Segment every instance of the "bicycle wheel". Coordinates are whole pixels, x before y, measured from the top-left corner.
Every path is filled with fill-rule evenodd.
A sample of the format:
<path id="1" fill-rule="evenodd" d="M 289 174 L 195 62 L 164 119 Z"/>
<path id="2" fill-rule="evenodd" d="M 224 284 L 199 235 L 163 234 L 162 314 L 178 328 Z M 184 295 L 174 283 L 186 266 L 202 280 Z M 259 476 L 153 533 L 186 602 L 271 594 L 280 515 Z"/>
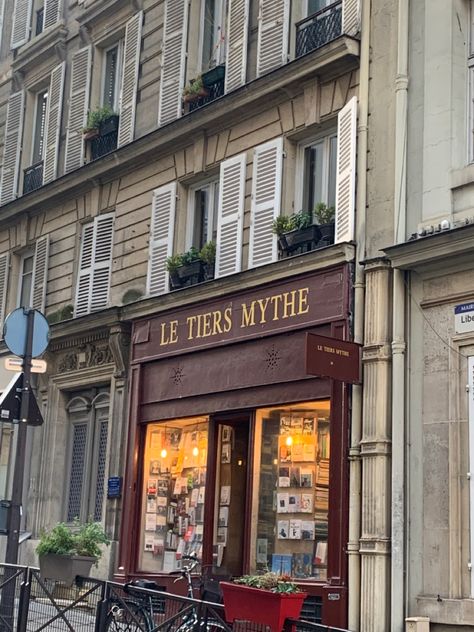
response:
<path id="1" fill-rule="evenodd" d="M 148 632 L 154 628 L 148 612 L 142 605 L 126 599 L 125 601 L 117 602 L 113 604 L 107 616 L 104 632 Z"/>

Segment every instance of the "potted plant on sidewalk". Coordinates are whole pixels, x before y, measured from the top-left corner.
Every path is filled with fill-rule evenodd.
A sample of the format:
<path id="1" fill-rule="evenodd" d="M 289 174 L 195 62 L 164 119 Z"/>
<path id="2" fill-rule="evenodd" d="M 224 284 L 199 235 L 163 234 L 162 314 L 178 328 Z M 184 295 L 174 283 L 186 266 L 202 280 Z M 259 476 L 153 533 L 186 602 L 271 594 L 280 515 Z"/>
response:
<path id="1" fill-rule="evenodd" d="M 81 524 L 75 521 L 72 527 L 60 522 L 51 531 L 43 531 L 40 536 L 40 540 L 36 550 L 39 557 L 40 575 L 44 579 L 49 579 L 62 582 L 71 587 L 77 575 L 88 576 L 93 564 L 97 564 L 102 554 L 102 545 L 109 545 L 109 540 L 100 523 L 92 522 Z"/>
<path id="2" fill-rule="evenodd" d="M 308 594 L 301 591 L 289 576 L 281 575 L 272 572 L 268 572 L 260 575 L 248 575 L 235 579 L 231 582 L 221 582 L 220 584 L 223 594 L 226 620 L 230 622 L 236 620 L 245 620 L 269 626 L 273 632 L 279 632 L 283 629 L 285 618 L 298 619 L 304 600 Z"/>

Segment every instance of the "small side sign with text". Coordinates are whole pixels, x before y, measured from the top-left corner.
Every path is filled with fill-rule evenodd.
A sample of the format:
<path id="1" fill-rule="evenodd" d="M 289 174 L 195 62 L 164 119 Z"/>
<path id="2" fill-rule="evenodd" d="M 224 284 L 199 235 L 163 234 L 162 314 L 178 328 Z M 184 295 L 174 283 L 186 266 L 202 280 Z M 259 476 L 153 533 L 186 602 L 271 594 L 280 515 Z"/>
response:
<path id="1" fill-rule="evenodd" d="M 455 308 L 455 333 L 464 333 L 474 331 L 474 302 L 457 305 Z"/>

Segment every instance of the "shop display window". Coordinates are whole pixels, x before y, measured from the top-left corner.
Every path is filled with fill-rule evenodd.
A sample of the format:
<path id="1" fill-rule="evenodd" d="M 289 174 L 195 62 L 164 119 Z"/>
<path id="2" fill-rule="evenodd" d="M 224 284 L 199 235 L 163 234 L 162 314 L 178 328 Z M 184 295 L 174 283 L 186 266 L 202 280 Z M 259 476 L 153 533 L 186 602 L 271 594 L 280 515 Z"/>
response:
<path id="1" fill-rule="evenodd" d="M 257 410 L 256 418 L 254 463 L 252 539 L 251 572 L 267 570 L 290 575 L 297 579 L 308 579 L 323 581 L 327 579 L 329 479 L 330 445 L 330 402 L 327 400 L 282 407 Z"/>
<path id="2" fill-rule="evenodd" d="M 169 572 L 180 568 L 182 554 L 190 554 L 194 552 L 201 559 L 204 527 L 204 506 L 208 441 L 208 417 L 195 418 L 148 424 L 146 432 L 142 497 L 142 508 L 140 542 L 140 567 L 143 571 L 156 572 Z"/>

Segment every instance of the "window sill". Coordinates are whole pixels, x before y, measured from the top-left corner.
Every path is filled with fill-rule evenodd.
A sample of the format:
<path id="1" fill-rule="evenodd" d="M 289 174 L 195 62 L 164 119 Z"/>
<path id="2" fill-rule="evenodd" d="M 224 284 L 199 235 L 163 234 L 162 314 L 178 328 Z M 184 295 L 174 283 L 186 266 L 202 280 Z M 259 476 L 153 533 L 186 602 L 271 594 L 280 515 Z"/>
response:
<path id="1" fill-rule="evenodd" d="M 417 616 L 425 616 L 430 618 L 431 623 L 454 625 L 460 626 L 465 625 L 471 625 L 474 620 L 474 600 L 466 598 L 453 599 L 432 597 L 419 596 L 417 599 L 418 609 Z"/>
<path id="2" fill-rule="evenodd" d="M 454 189 L 458 188 L 474 183 L 474 164 L 469 164 L 464 167 L 459 169 L 454 169 L 450 171 L 450 188 Z"/>
<path id="3" fill-rule="evenodd" d="M 14 72 L 25 72 L 38 65 L 38 62 L 45 58 L 52 58 L 53 65 L 62 60 L 62 52 L 65 46 L 68 31 L 63 20 L 49 27 L 37 36 L 21 47 L 15 59 L 12 63 L 12 68 Z"/>

